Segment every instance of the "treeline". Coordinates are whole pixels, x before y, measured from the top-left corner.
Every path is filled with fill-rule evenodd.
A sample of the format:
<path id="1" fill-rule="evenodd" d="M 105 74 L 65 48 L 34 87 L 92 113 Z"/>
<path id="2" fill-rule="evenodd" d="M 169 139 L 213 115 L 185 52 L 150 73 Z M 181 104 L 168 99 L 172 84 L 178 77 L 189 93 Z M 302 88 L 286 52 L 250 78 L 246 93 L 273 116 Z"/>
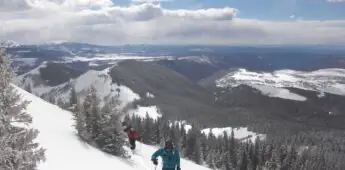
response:
<path id="1" fill-rule="evenodd" d="M 212 169 L 223 170 L 340 170 L 345 168 L 340 164 L 336 164 L 327 160 L 327 155 L 323 154 L 324 148 L 318 147 L 309 147 L 301 145 L 297 145 L 296 141 L 289 140 L 290 138 L 284 139 L 285 141 L 260 140 L 257 136 L 254 142 L 249 139 L 242 141 L 235 139 L 233 130 L 230 134 L 225 133 L 221 136 L 216 137 L 211 133 L 207 134 L 203 134 L 196 123 L 187 131 L 184 124 L 167 121 L 162 118 L 152 119 L 147 115 L 143 118 L 133 115 L 125 117 L 127 121 L 131 121 L 134 127 L 140 130 L 142 134 L 141 142 L 147 144 L 162 145 L 166 139 L 172 139 L 180 151 L 182 156 L 198 164 L 206 166 Z"/>
<path id="2" fill-rule="evenodd" d="M 249 130 L 256 132 L 266 132 L 275 129 L 276 133 L 268 133 L 267 137 L 265 141 L 240 141 L 233 138 L 231 134 L 225 134 L 220 137 L 202 134 L 197 124 L 194 124 L 190 130 L 186 131 L 181 124 L 169 122 L 162 118 L 155 120 L 148 116 L 144 119 L 134 116 L 125 118 L 131 120 L 134 126 L 143 134 L 142 141 L 143 143 L 156 145 L 161 144 L 168 138 L 172 138 L 180 149 L 182 156 L 199 164 L 207 166 L 213 169 L 230 170 L 296 170 L 341 170 L 345 169 L 345 132 L 338 130 L 324 130 L 307 128 L 306 126 L 298 123 L 294 124 L 286 121 L 266 120 L 262 120 L 255 124 L 249 125 Z M 121 110 L 116 109 L 119 102 L 116 96 L 109 102 L 100 107 L 101 100 L 97 97 L 96 89 L 90 87 L 89 94 L 84 101 L 79 102 L 74 89 L 71 93 L 70 101 L 54 100 L 52 96 L 46 95 L 41 97 L 54 104 L 57 104 L 65 109 L 71 110 L 75 115 L 78 134 L 81 139 L 107 153 L 128 158 L 128 153 L 124 150 L 122 146 L 127 144 L 125 140 L 126 136 L 121 135 L 122 128 L 116 115 L 124 114 Z"/>

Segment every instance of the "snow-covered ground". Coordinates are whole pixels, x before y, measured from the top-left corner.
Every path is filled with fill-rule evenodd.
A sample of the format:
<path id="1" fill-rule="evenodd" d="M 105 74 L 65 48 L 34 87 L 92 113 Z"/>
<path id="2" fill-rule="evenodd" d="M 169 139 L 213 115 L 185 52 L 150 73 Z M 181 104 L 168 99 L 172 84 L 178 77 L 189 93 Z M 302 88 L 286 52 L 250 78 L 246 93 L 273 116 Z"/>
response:
<path id="1" fill-rule="evenodd" d="M 147 99 L 148 98 L 154 98 L 154 95 L 152 93 L 148 92 L 146 94 Z"/>
<path id="2" fill-rule="evenodd" d="M 27 112 L 33 117 L 33 128 L 38 129 L 40 132 L 37 138 L 38 143 L 44 148 L 46 149 L 46 161 L 39 164 L 38 170 L 93 170 L 97 169 L 106 170 L 112 170 L 116 169 L 125 170 L 153 170 L 154 167 L 150 160 L 151 154 L 158 148 L 139 143 L 137 147 L 138 152 L 134 154 L 130 160 L 124 160 L 118 157 L 106 154 L 80 141 L 76 136 L 76 132 L 72 125 L 74 124 L 71 113 L 62 109 L 55 105 L 50 104 L 39 98 L 17 87 L 16 88 L 18 91 L 25 100 L 31 101 L 27 108 Z M 206 170 L 210 170 L 210 169 L 197 165 L 190 161 L 181 159 L 181 169 Z M 161 160 L 159 160 L 160 163 L 156 170 L 161 169 Z"/>
<path id="3" fill-rule="evenodd" d="M 264 134 L 258 134 L 248 130 L 246 127 L 242 127 L 240 128 L 234 128 L 234 137 L 237 139 L 244 139 L 249 138 L 254 142 L 257 136 L 258 136 L 260 140 L 266 139 Z M 230 137 L 232 129 L 231 127 L 226 127 L 224 128 L 210 128 L 202 129 L 201 132 L 202 133 L 206 135 L 207 135 L 211 132 L 214 136 L 219 137 L 224 135 L 224 132 L 226 132 Z M 170 121 L 169 126 L 170 124 L 170 128 L 173 125 L 179 125 L 179 127 L 185 126 L 184 127 L 187 132 L 191 129 L 192 129 L 192 125 L 188 124 L 187 121 L 183 120 L 181 122 L 181 120 L 179 121 Z"/>
<path id="4" fill-rule="evenodd" d="M 248 129 L 244 127 L 240 127 L 242 128 L 234 128 L 234 137 L 237 139 L 243 139 L 249 137 L 252 141 L 253 142 L 255 141 L 256 137 L 259 137 L 260 141 L 261 140 L 265 139 L 265 135 L 261 134 L 258 134 L 251 131 L 248 131 Z M 207 136 L 210 132 L 217 137 L 224 135 L 224 132 L 228 134 L 229 137 L 231 134 L 232 128 L 230 127 L 226 127 L 224 128 L 207 128 L 202 130 L 202 133 L 206 134 Z"/>
<path id="5" fill-rule="evenodd" d="M 298 94 L 292 93 L 290 90 L 282 88 L 272 86 L 260 85 L 254 84 L 249 85 L 259 90 L 263 94 L 271 97 L 275 97 L 280 98 L 292 100 L 303 101 L 307 100 L 307 98 Z"/>
<path id="6" fill-rule="evenodd" d="M 140 96 L 132 91 L 131 89 L 123 85 L 119 86 L 115 83 L 112 83 L 112 79 L 109 74 L 110 68 L 99 71 L 94 70 L 90 70 L 77 78 L 73 79 L 68 82 L 55 86 L 51 87 L 43 84 L 37 86 L 33 86 L 33 76 L 39 76 L 39 69 L 45 67 L 45 63 L 40 66 L 27 73 L 20 76 L 16 77 L 14 83 L 23 89 L 27 84 L 31 84 L 32 92 L 40 95 L 45 93 L 49 93 L 50 95 L 54 96 L 55 100 L 62 99 L 62 101 L 69 101 L 71 89 L 74 86 L 80 100 L 82 102 L 87 94 L 87 89 L 92 86 L 96 88 L 98 95 L 101 100 L 101 107 L 106 101 L 110 101 L 111 97 L 119 95 L 120 104 L 119 109 L 124 108 L 127 104 L 139 99 L 140 99 Z M 148 114 L 153 119 L 163 116 L 159 113 L 159 109 L 155 106 L 138 106 L 138 108 L 126 111 L 131 114 L 135 114 L 143 118 Z M 150 93 L 147 93 L 149 97 L 154 96 Z"/>
<path id="7" fill-rule="evenodd" d="M 184 120 L 182 121 L 170 121 L 169 126 L 172 127 L 172 125 L 176 125 L 174 126 L 179 125 L 177 126 L 182 127 L 182 125 L 185 129 L 187 133 L 191 128 L 192 130 L 192 126 L 191 125 L 187 123 L 188 122 Z"/>
<path id="8" fill-rule="evenodd" d="M 12 62 L 14 62 L 16 66 L 16 67 L 31 66 L 29 67 L 35 66 L 36 62 L 39 59 L 35 58 L 12 58 Z"/>
<path id="9" fill-rule="evenodd" d="M 272 97 L 277 97 L 289 99 L 294 100 L 305 100 L 306 98 L 298 94 L 294 94 L 286 89 L 286 87 L 291 87 L 308 90 L 316 91 L 322 93 L 328 93 L 340 95 L 345 95 L 345 69 L 322 69 L 310 72 L 297 71 L 293 70 L 280 70 L 269 73 L 267 72 L 252 72 L 245 69 L 239 69 L 229 73 L 220 79 L 216 80 L 216 85 L 219 87 L 235 87 L 241 84 L 245 84 L 251 86 Z"/>
<path id="10" fill-rule="evenodd" d="M 71 88 L 74 86 L 77 93 L 81 100 L 83 100 L 87 93 L 87 89 L 89 89 L 93 85 L 97 90 L 98 95 L 102 101 L 101 104 L 102 105 L 104 101 L 110 100 L 112 96 L 119 94 L 122 107 L 136 99 L 140 99 L 139 95 L 134 93 L 131 89 L 123 85 L 119 86 L 116 84 L 112 83 L 112 79 L 109 74 L 110 68 L 99 71 L 94 70 L 90 70 L 77 78 L 70 81 L 53 87 L 45 85 L 44 83 L 38 83 L 38 85 L 35 85 L 37 82 L 32 81 L 39 79 L 40 76 L 39 69 L 45 67 L 47 63 L 43 63 L 43 64 L 39 66 L 31 71 L 25 74 L 15 77 L 14 83 L 20 87 L 24 88 L 26 85 L 31 84 L 33 94 L 43 95 L 42 94 L 48 93 L 53 96 L 56 100 L 61 99 L 64 101 L 68 101 L 69 99 Z"/>
<path id="11" fill-rule="evenodd" d="M 130 110 L 127 112 L 131 115 L 134 114 L 137 116 L 138 116 L 143 119 L 148 115 L 151 119 L 156 120 L 158 120 L 156 119 L 162 116 L 159 112 L 159 108 L 158 110 L 157 106 L 147 106 L 149 107 L 142 106 L 138 106 L 138 108 L 134 110 Z"/>
<path id="12" fill-rule="evenodd" d="M 185 56 L 183 57 L 179 57 L 176 59 L 181 60 L 189 60 L 197 63 L 204 64 L 212 64 L 212 63 L 208 57 L 206 56 Z"/>
<path id="13" fill-rule="evenodd" d="M 80 61 L 84 62 L 97 61 L 111 61 L 130 60 L 141 60 L 145 61 L 160 60 L 166 60 L 173 59 L 173 57 L 171 56 L 156 56 L 158 57 L 152 56 L 133 56 L 129 55 L 111 54 L 98 54 L 94 57 L 86 57 L 80 56 L 66 57 L 63 59 L 67 62 L 71 62 Z"/>

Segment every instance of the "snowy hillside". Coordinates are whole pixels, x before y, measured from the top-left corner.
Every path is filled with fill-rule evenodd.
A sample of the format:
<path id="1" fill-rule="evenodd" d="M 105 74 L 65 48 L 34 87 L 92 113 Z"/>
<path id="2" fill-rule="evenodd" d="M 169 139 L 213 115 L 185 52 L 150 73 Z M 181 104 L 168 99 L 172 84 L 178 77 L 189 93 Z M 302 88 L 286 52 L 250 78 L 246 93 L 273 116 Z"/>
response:
<path id="1" fill-rule="evenodd" d="M 0 39 L 0 47 L 6 48 L 10 48 L 17 47 L 20 45 L 18 44 L 14 41 L 9 40 L 1 41 Z"/>
<path id="2" fill-rule="evenodd" d="M 115 96 L 119 93 L 121 100 L 124 105 L 129 102 L 131 102 L 135 99 L 139 99 L 139 96 L 131 91 L 130 89 L 124 86 L 118 86 L 112 83 L 112 79 L 108 73 L 110 68 L 101 71 L 91 70 L 83 74 L 77 78 L 56 86 L 51 87 L 42 82 L 44 80 L 40 80 L 40 76 L 39 69 L 45 67 L 45 63 L 41 65 L 28 73 L 16 77 L 14 83 L 23 88 L 31 84 L 31 89 L 33 93 L 40 96 L 44 94 L 49 94 L 49 96 L 54 96 L 55 100 L 62 99 L 62 101 L 68 101 L 71 89 L 74 86 L 78 94 L 81 98 L 82 101 L 87 94 L 87 89 L 93 86 L 96 88 L 99 96 L 103 101 L 109 100 L 111 96 Z"/>
<path id="3" fill-rule="evenodd" d="M 38 67 L 27 73 L 16 77 L 14 83 L 20 87 L 24 88 L 31 84 L 31 89 L 32 93 L 38 96 L 44 95 L 46 100 L 52 100 L 49 98 L 54 98 L 56 103 L 60 100 L 64 102 L 69 102 L 70 95 L 72 87 L 74 86 L 80 100 L 82 102 L 87 94 L 87 90 L 92 86 L 96 88 L 98 96 L 101 100 L 100 106 L 103 106 L 106 102 L 110 101 L 113 96 L 119 96 L 120 105 L 119 108 L 124 108 L 130 103 L 136 100 L 140 99 L 140 96 L 127 87 L 122 85 L 118 86 L 117 84 L 112 83 L 112 79 L 109 74 L 110 68 L 99 71 L 94 70 L 90 70 L 82 75 L 75 79 L 72 79 L 68 82 L 55 86 L 49 86 L 44 84 L 40 78 L 39 69 L 45 67 L 45 64 L 43 64 Z M 161 116 L 158 110 L 157 106 L 140 106 L 140 105 L 135 108 L 126 108 L 129 114 L 135 114 L 139 116 L 144 118 L 147 114 L 154 119 Z M 151 94 L 150 97 L 154 97 Z M 149 92 L 146 94 L 150 94 Z"/>
<path id="4" fill-rule="evenodd" d="M 226 127 L 224 128 L 210 128 L 202 129 L 201 132 L 206 135 L 207 135 L 210 133 L 217 137 L 221 137 L 224 133 L 224 132 L 228 134 L 229 137 L 231 134 L 232 128 L 234 131 L 234 136 L 235 138 L 240 140 L 249 138 L 253 142 L 255 141 L 256 137 L 259 137 L 260 140 L 264 140 L 266 136 L 267 135 L 261 134 L 260 134 L 250 131 L 245 127 L 237 128 Z M 191 129 L 192 129 L 192 126 L 185 121 L 172 121 L 174 122 L 170 122 L 170 126 L 175 125 L 177 125 L 181 127 L 183 126 L 187 132 Z"/>
<path id="5" fill-rule="evenodd" d="M 250 138 L 253 143 L 258 136 L 260 140 L 261 140 L 265 139 L 265 135 L 261 134 L 258 134 L 250 131 L 249 132 L 247 128 L 235 128 L 233 129 L 234 133 L 234 137 L 237 139 L 245 139 Z M 216 137 L 221 136 L 225 133 L 224 132 L 230 136 L 231 134 L 232 129 L 231 127 L 227 127 L 225 128 L 211 128 L 203 129 L 202 132 L 203 133 L 207 135 L 211 132 L 212 134 L 216 136 Z"/>
<path id="6" fill-rule="evenodd" d="M 47 160 L 39 165 L 39 170 L 76 170 L 80 169 L 85 170 L 92 170 L 96 169 L 109 170 L 117 169 L 126 170 L 150 170 L 154 168 L 153 164 L 150 161 L 150 155 L 158 148 L 142 144 L 138 144 L 138 152 L 132 156 L 131 161 L 124 160 L 120 158 L 106 154 L 78 140 L 74 128 L 72 127 L 73 123 L 72 115 L 70 112 L 60 109 L 58 106 L 50 104 L 39 98 L 17 87 L 16 88 L 25 100 L 31 101 L 26 111 L 33 117 L 33 122 L 32 126 L 40 131 L 40 133 L 37 139 L 41 146 L 47 149 L 46 154 Z M 203 167 L 182 159 L 181 162 L 181 168 L 188 169 L 207 170 L 208 168 Z"/>
<path id="7" fill-rule="evenodd" d="M 290 70 L 283 70 L 275 71 L 271 73 L 265 72 L 252 72 L 245 69 L 239 69 L 229 73 L 220 79 L 216 80 L 216 85 L 219 87 L 235 87 L 241 84 L 245 84 L 253 87 L 261 91 L 262 93 L 272 97 L 277 97 L 294 100 L 303 101 L 307 99 L 301 95 L 295 94 L 284 88 L 285 87 L 292 87 L 302 89 L 316 91 L 321 93 L 319 94 L 328 93 L 341 95 L 345 95 L 345 69 L 323 69 L 315 71 L 310 72 L 306 72 Z"/>

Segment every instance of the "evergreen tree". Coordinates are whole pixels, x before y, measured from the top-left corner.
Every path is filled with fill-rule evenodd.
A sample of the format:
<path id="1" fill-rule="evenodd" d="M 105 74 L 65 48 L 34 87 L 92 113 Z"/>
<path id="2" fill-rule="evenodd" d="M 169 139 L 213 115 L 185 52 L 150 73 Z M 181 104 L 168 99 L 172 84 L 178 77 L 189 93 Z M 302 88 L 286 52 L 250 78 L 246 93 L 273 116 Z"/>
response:
<path id="1" fill-rule="evenodd" d="M 24 111 L 28 103 L 27 101 L 21 101 L 20 96 L 15 89 L 11 84 L 14 74 L 13 70 L 10 67 L 10 63 L 8 58 L 4 56 L 3 51 L 0 51 L 0 123 L 0 169 L 7 170 L 36 170 L 38 162 L 45 160 L 45 150 L 39 147 L 38 143 L 34 142 L 39 132 L 38 130 L 33 129 L 29 129 L 19 126 L 12 125 L 15 123 L 30 125 L 33 119 Z"/>
<path id="2" fill-rule="evenodd" d="M 154 134 L 152 129 L 153 127 L 153 121 L 148 114 L 147 112 L 144 120 L 143 135 L 142 134 L 143 142 L 144 142 L 148 144 L 153 144 L 155 140 L 154 141 L 153 136 Z"/>
<path id="3" fill-rule="evenodd" d="M 24 88 L 27 92 L 32 93 L 32 90 L 30 82 L 29 84 L 25 85 L 25 88 Z"/>
<path id="4" fill-rule="evenodd" d="M 247 170 L 248 165 L 247 154 L 245 150 L 243 150 L 240 163 L 239 168 L 241 170 Z"/>
<path id="5" fill-rule="evenodd" d="M 87 135 L 87 139 L 90 140 L 96 141 L 98 133 L 99 135 L 100 133 L 100 126 L 101 122 L 100 114 L 99 101 L 100 99 L 98 98 L 96 89 L 92 86 L 89 90 L 89 92 L 85 98 L 83 106 L 85 108 L 83 109 L 86 121 L 86 130 L 88 134 Z"/>
<path id="6" fill-rule="evenodd" d="M 105 152 L 113 155 L 120 156 L 124 158 L 130 158 L 130 156 L 128 152 L 122 147 L 127 144 L 125 140 L 121 134 L 121 129 L 118 129 L 116 125 L 117 123 L 115 122 L 120 122 L 116 115 L 112 116 L 109 120 L 108 116 L 104 115 L 102 117 L 101 115 L 100 128 L 100 133 L 97 137 L 96 141 L 99 147 Z M 112 113 L 115 114 L 119 114 L 117 113 Z"/>
<path id="7" fill-rule="evenodd" d="M 153 123 L 153 142 L 154 140 L 153 144 L 160 144 L 161 140 L 160 142 L 161 139 L 160 132 L 161 131 L 160 128 L 161 121 L 160 118 L 156 118 L 158 119 Z"/>
<path id="8" fill-rule="evenodd" d="M 251 161 L 253 169 L 256 170 L 257 167 L 259 163 L 259 154 L 260 150 L 259 152 L 260 142 L 258 135 L 255 140 L 254 146 L 254 150 L 252 154 L 250 155 L 251 157 Z"/>
<path id="9" fill-rule="evenodd" d="M 237 153 L 235 147 L 236 149 L 236 140 L 234 134 L 233 128 L 232 128 L 230 140 L 229 150 L 231 165 L 234 167 L 232 168 L 236 168 L 237 164 Z"/>
<path id="10" fill-rule="evenodd" d="M 72 87 L 70 94 L 70 100 L 69 98 L 70 106 L 70 107 L 74 107 L 77 103 L 79 103 L 77 95 L 75 88 L 76 87 Z"/>
<path id="11" fill-rule="evenodd" d="M 80 104 L 78 103 L 76 103 L 74 107 L 72 112 L 74 117 L 75 122 L 74 126 L 76 129 L 79 137 L 84 140 L 87 140 L 88 136 L 87 138 L 86 120 L 85 114 L 82 109 Z"/>

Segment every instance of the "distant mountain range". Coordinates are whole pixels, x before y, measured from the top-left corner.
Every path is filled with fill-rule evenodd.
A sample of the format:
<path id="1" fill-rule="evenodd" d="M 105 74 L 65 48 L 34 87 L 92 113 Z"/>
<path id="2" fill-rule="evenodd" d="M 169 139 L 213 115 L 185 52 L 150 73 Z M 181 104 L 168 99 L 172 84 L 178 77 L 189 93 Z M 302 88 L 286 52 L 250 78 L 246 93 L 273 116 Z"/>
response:
<path id="1" fill-rule="evenodd" d="M 133 45 L 111 46 L 102 46 L 82 43 L 70 42 L 60 42 L 35 45 L 20 45 L 12 41 L 3 41 L 0 43 L 5 44 L 7 53 L 14 57 L 17 63 L 23 63 L 19 71 L 24 72 L 36 67 L 44 61 L 51 61 L 71 63 L 75 66 L 94 68 L 100 65 L 114 64 L 117 61 L 125 59 L 141 59 L 158 61 L 158 63 L 168 67 L 186 76 L 194 81 L 198 81 L 207 77 L 221 70 L 232 68 L 244 68 L 253 71 L 271 71 L 284 69 L 303 70 L 308 70 L 308 71 L 326 68 L 345 68 L 345 49 L 340 46 L 325 46 L 327 45 L 311 46 L 221 46 L 181 45 L 162 46 L 156 45 Z M 195 73 L 195 69 L 187 69 L 191 67 L 202 68 L 197 70 L 202 72 Z M 30 66 L 24 64 L 27 62 Z"/>

